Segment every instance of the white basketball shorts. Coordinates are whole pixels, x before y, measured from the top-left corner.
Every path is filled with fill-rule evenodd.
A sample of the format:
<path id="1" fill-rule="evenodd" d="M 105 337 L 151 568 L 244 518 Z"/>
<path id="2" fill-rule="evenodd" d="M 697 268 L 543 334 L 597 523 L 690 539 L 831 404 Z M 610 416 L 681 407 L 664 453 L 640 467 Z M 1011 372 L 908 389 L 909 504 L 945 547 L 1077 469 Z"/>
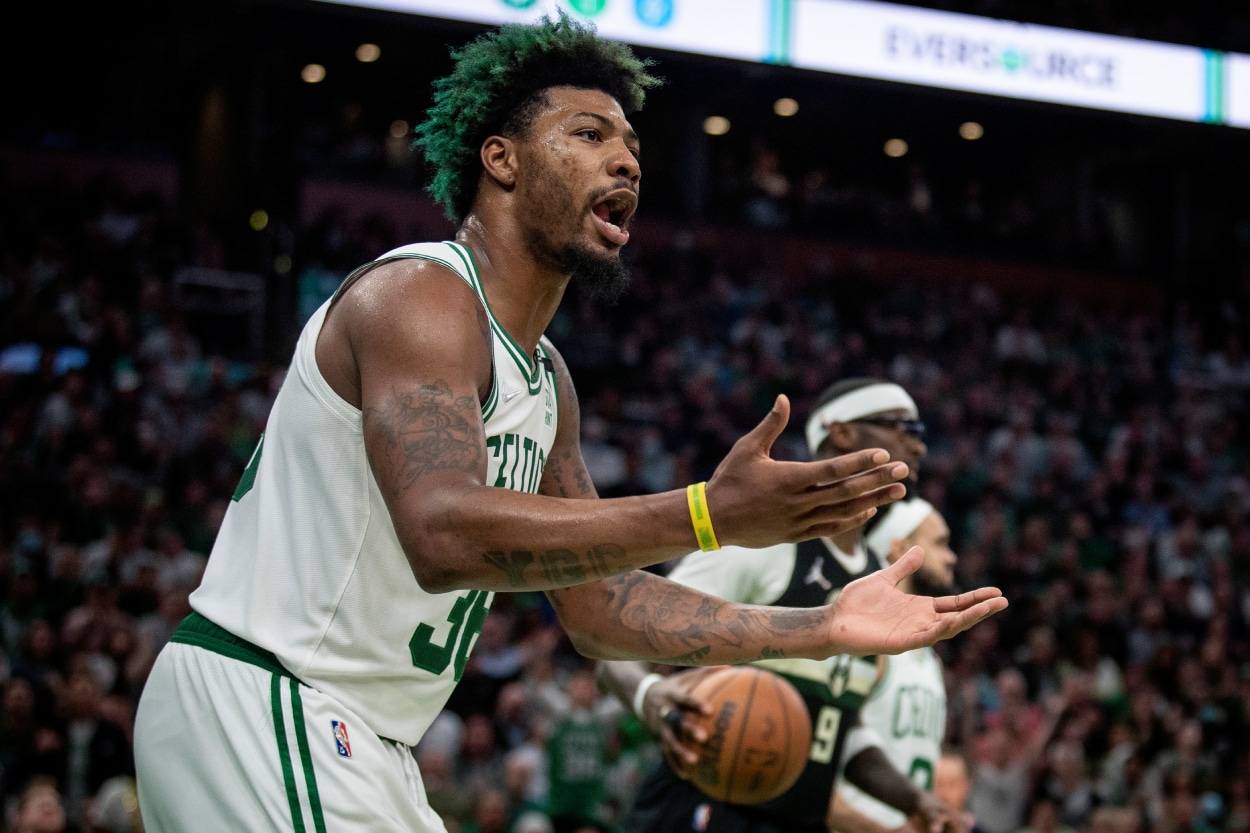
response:
<path id="1" fill-rule="evenodd" d="M 146 833 L 276 833 L 343 833 L 356 831 L 446 833 L 444 825 L 428 804 L 417 765 L 407 746 L 377 737 L 356 715 L 329 697 L 297 681 L 268 653 L 226 633 L 194 613 L 159 655 L 143 691 L 136 716 L 135 750 L 140 811 Z"/>

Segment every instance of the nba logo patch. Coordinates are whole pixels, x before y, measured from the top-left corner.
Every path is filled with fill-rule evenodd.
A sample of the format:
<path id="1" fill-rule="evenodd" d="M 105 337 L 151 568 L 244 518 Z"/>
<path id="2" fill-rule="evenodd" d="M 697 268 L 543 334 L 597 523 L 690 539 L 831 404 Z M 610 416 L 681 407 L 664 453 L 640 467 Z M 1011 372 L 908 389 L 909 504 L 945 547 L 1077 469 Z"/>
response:
<path id="1" fill-rule="evenodd" d="M 706 803 L 701 803 L 695 810 L 692 820 L 692 829 L 698 833 L 702 833 L 707 830 L 710 821 L 711 809 L 710 805 Z"/>
<path id="2" fill-rule="evenodd" d="M 338 754 L 343 757 L 350 758 L 352 755 L 347 726 L 344 722 L 332 719 L 331 723 Z"/>

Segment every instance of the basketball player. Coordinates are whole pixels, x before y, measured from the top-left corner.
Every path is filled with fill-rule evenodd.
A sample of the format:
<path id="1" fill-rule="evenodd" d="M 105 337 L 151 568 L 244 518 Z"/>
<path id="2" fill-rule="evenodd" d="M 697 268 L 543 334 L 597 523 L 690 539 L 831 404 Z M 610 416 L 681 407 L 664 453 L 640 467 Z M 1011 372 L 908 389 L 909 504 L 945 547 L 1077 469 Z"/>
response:
<path id="1" fill-rule="evenodd" d="M 785 399 L 729 452 L 709 483 L 663 494 L 598 501 L 580 456 L 578 407 L 566 364 L 543 335 L 571 278 L 609 289 L 621 282 L 620 252 L 638 196 L 640 143 L 625 116 L 655 81 L 627 48 L 563 17 L 491 32 L 457 52 L 455 70 L 440 82 L 418 140 L 435 171 L 431 190 L 461 223 L 455 241 L 404 246 L 357 270 L 307 322 L 259 443 L 234 494 L 188 617 L 158 658 L 141 698 L 134 732 L 140 801 L 148 833 L 176 831 L 443 831 L 443 824 L 429 808 L 410 747 L 422 737 L 459 680 L 496 591 L 545 590 L 576 646 L 590 656 L 715 665 L 781 654 L 798 657 L 905 650 L 952 635 L 1007 605 L 993 589 L 936 602 L 905 595 L 894 585 L 919 564 L 919 556 L 847 589 L 836 604 L 814 610 L 774 610 L 723 602 L 637 569 L 719 541 L 751 546 L 841 533 L 900 496 L 907 467 L 879 449 L 810 464 L 773 461 L 768 450 L 789 416 Z"/>
<path id="2" fill-rule="evenodd" d="M 631 706 L 660 737 L 665 760 L 645 778 L 622 824 L 622 833 L 696 830 L 720 833 L 770 833 L 774 831 L 825 831 L 841 761 L 846 757 L 845 776 L 906 816 L 916 816 L 924 831 L 959 828 L 954 810 L 918 788 L 890 763 L 873 732 L 857 727 L 857 715 L 880 675 L 874 658 L 843 655 L 817 660 L 790 657 L 759 660 L 753 663 L 777 672 L 793 683 L 810 708 L 814 736 L 807 766 L 794 787 L 772 801 L 749 807 L 711 800 L 680 775 L 697 758 L 697 743 L 704 739 L 694 719 L 680 720 L 683 710 L 703 711 L 702 704 L 687 694 L 701 674 L 649 675 L 641 663 L 600 662 L 600 682 Z M 681 560 L 668 575 L 671 580 L 731 600 L 756 604 L 817 607 L 882 566 L 869 552 L 860 527 L 829 536 L 760 550 L 732 547 L 713 553 L 694 553 Z M 806 439 L 814 460 L 828 459 L 876 445 L 888 449 L 893 459 L 905 460 L 914 479 L 925 451 L 916 404 L 902 386 L 874 379 L 856 378 L 835 383 L 822 394 L 806 424 Z"/>
<path id="3" fill-rule="evenodd" d="M 946 692 L 941 660 L 931 648 L 921 648 L 894 656 L 877 657 L 881 677 L 859 712 L 861 724 L 874 733 L 879 745 L 894 767 L 906 774 L 922 789 L 933 792 L 946 724 Z M 865 539 L 869 552 L 886 563 L 894 563 L 912 546 L 922 547 L 926 555 L 920 568 L 899 585 L 908 592 L 930 596 L 948 593 L 953 588 L 956 557 L 950 547 L 950 532 L 942 516 L 931 504 L 920 498 L 909 498 L 891 505 L 879 518 Z M 887 833 L 907 823 L 906 815 L 870 796 L 850 782 L 839 783 L 830 816 L 830 826 L 841 833 Z"/>

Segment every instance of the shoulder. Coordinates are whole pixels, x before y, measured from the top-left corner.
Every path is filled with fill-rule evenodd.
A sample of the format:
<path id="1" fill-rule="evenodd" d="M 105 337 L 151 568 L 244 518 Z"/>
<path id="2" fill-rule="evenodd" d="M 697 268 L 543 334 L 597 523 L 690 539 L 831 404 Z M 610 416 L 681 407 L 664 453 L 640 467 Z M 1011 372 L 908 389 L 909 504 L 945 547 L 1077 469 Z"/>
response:
<path id="1" fill-rule="evenodd" d="M 455 247 L 444 244 L 419 244 L 394 250 L 356 271 L 345 282 L 334 302 L 350 320 L 412 321 L 416 319 L 434 319 L 446 324 L 464 317 L 476 322 L 479 318 L 488 323 L 486 311 L 462 262 L 446 256 L 454 256 Z"/>

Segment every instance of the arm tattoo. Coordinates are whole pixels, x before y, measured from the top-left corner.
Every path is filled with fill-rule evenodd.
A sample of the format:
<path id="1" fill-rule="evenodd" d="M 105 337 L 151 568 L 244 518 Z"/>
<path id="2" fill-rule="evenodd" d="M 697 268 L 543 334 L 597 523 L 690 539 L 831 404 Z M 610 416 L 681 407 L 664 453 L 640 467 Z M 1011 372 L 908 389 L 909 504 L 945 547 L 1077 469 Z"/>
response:
<path id="1" fill-rule="evenodd" d="M 717 647 L 736 649 L 764 636 L 822 627 L 824 615 L 820 609 L 770 609 L 765 607 L 742 609 L 730 602 L 712 597 L 702 597 L 692 610 L 689 589 L 642 571 L 633 571 L 607 580 L 608 594 L 607 613 L 613 624 L 635 633 L 646 647 L 648 658 L 671 664 L 700 664 Z M 786 653 L 777 647 L 765 645 L 760 648 L 756 658 L 782 658 Z"/>
<path id="2" fill-rule="evenodd" d="M 547 461 L 545 472 L 550 475 L 560 496 L 567 498 L 585 498 L 594 497 L 595 493 L 584 466 L 579 464 L 571 450 L 565 450 L 554 454 Z M 568 483 L 570 473 L 575 483 Z"/>
<path id="3" fill-rule="evenodd" d="M 536 554 L 530 551 L 491 551 L 483 554 L 484 560 L 507 575 L 509 586 L 518 589 L 527 589 L 533 586 L 525 574 L 531 565 L 537 567 L 537 576 L 541 581 L 539 586 L 556 588 L 580 584 L 614 575 L 628 568 L 624 563 L 628 555 L 623 548 L 614 544 L 600 544 L 593 546 L 584 556 L 567 549 L 552 549 Z"/>
<path id="4" fill-rule="evenodd" d="M 441 381 L 420 386 L 414 390 L 401 390 L 396 386 L 383 408 L 368 408 L 364 416 L 385 442 L 387 464 L 397 472 L 400 491 L 408 489 L 423 475 L 435 471 L 458 470 L 480 475 L 484 464 L 478 401 L 472 396 L 454 396 L 447 382 Z"/>

